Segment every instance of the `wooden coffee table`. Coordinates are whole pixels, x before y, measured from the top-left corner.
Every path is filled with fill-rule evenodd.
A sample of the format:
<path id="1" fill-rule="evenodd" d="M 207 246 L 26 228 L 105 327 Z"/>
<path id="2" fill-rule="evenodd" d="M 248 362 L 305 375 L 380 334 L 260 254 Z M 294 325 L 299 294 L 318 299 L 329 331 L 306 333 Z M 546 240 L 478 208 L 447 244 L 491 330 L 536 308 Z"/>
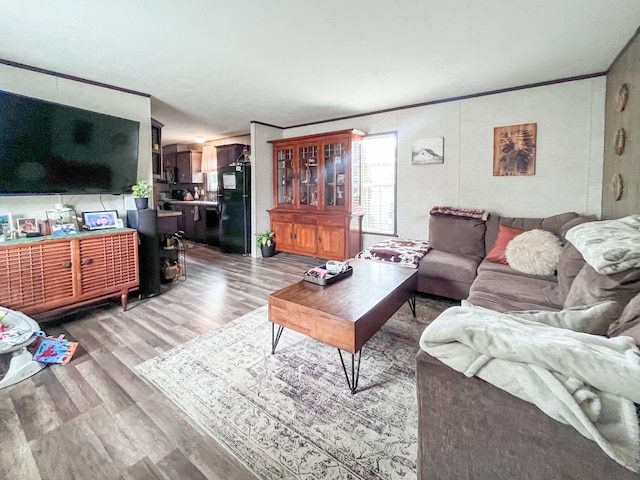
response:
<path id="1" fill-rule="evenodd" d="M 368 260 L 351 259 L 349 263 L 353 268 L 353 275 L 331 285 L 323 286 L 302 280 L 271 294 L 268 300 L 268 312 L 269 320 L 272 324 L 272 353 L 273 355 L 284 328 L 288 328 L 337 348 L 351 393 L 356 393 L 358 382 L 362 347 L 400 307 L 407 300 L 415 318 L 415 293 L 418 277 L 417 270 Z M 351 353 L 351 375 L 349 375 L 341 350 Z"/>

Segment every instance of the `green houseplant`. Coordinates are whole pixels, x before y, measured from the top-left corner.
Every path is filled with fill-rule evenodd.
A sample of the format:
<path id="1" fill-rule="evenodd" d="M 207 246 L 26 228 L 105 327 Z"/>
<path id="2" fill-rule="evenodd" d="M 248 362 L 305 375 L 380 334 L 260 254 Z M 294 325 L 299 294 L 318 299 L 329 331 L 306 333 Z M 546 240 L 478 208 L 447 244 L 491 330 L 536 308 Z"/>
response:
<path id="1" fill-rule="evenodd" d="M 270 257 L 275 255 L 275 232 L 271 230 L 266 231 L 261 233 L 256 234 L 256 240 L 257 246 L 261 248 L 262 256 L 265 257 Z"/>
<path id="2" fill-rule="evenodd" d="M 134 198 L 135 205 L 138 210 L 142 210 L 148 208 L 148 199 L 152 191 L 152 186 L 148 185 L 145 180 L 139 180 L 138 183 L 132 186 L 132 191 Z"/>

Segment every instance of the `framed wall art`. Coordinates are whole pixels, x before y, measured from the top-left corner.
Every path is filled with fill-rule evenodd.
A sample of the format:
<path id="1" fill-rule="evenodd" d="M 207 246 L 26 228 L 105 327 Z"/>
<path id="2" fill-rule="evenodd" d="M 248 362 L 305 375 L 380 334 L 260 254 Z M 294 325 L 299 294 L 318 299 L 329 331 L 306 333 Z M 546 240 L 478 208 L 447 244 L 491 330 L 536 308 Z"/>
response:
<path id="1" fill-rule="evenodd" d="M 441 164 L 444 162 L 444 137 L 436 137 L 434 138 L 416 140 L 412 146 L 412 165 Z"/>
<path id="2" fill-rule="evenodd" d="M 494 128 L 494 148 L 493 171 L 493 176 L 531 176 L 535 175 L 537 132 L 537 123 L 498 127 Z"/>

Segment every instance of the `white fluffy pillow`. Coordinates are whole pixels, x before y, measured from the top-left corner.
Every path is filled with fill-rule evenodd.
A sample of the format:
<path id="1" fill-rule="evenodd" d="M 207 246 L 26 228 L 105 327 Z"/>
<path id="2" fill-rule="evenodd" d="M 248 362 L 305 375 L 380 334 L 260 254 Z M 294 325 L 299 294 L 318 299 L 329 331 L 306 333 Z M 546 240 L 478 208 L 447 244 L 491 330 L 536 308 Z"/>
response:
<path id="1" fill-rule="evenodd" d="M 521 272 L 533 275 L 553 275 L 557 268 L 562 247 L 560 239 L 552 233 L 539 229 L 526 231 L 512 239 L 507 245 L 506 250 L 506 255 L 507 261 L 510 267 Z"/>

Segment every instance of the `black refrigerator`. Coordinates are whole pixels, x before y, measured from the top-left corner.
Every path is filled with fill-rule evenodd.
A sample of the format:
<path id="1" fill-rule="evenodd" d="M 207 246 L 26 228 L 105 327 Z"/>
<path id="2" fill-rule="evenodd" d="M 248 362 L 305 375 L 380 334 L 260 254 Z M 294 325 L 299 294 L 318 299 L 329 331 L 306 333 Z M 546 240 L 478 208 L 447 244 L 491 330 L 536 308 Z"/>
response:
<path id="1" fill-rule="evenodd" d="M 218 169 L 218 180 L 220 211 L 220 245 L 223 252 L 249 254 L 251 250 L 250 238 L 251 230 L 251 185 L 250 176 L 251 168 L 249 164 L 236 164 Z"/>

